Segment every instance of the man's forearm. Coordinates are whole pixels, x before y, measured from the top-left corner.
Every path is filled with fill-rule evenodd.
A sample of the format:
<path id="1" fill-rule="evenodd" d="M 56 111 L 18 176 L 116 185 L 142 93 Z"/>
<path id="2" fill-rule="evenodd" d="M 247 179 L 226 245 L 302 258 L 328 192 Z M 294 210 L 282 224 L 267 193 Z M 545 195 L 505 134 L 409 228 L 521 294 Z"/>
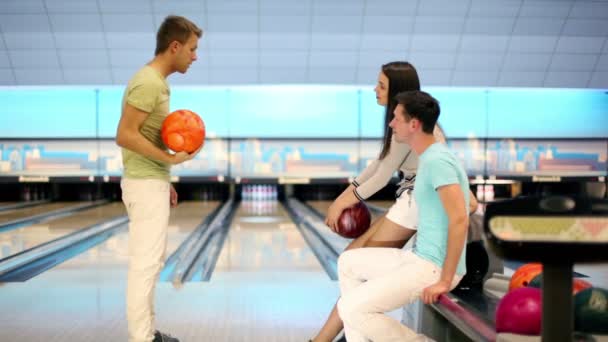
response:
<path id="1" fill-rule="evenodd" d="M 117 137 L 116 143 L 120 146 L 142 155 L 164 163 L 171 163 L 171 155 L 165 151 L 157 147 L 144 137 L 139 133 L 125 134 L 121 135 L 119 140 Z"/>
<path id="2" fill-rule="evenodd" d="M 468 216 L 464 216 L 453 223 L 451 221 L 448 229 L 448 236 L 446 257 L 442 269 L 440 281 L 452 284 L 451 283 L 456 272 L 457 266 L 463 251 L 468 229 Z"/>

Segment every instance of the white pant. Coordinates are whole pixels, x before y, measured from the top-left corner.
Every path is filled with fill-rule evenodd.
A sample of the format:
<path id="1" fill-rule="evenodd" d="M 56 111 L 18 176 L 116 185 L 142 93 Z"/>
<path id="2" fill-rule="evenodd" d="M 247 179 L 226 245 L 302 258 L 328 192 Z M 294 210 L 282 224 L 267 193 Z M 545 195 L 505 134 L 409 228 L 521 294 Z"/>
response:
<path id="1" fill-rule="evenodd" d="M 153 179 L 126 179 L 121 180 L 122 198 L 127 210 L 129 218 L 129 263 L 127 285 L 127 313 L 129 342 L 145 342 L 153 340 L 155 331 L 154 294 L 155 287 L 160 271 L 164 264 L 170 208 L 170 184 L 165 181 Z"/>
<path id="2" fill-rule="evenodd" d="M 362 248 L 345 251 L 338 260 L 338 267 L 341 296 L 338 302 L 338 312 L 343 322 L 346 338 L 350 342 L 379 341 L 425 341 L 425 337 L 417 334 L 413 331 L 384 313 L 401 307 L 419 298 L 423 289 L 435 283 L 440 279 L 441 268 L 431 262 L 417 256 L 410 250 L 406 251 L 393 248 Z M 460 282 L 460 276 L 455 276 L 452 282 L 452 289 Z"/>

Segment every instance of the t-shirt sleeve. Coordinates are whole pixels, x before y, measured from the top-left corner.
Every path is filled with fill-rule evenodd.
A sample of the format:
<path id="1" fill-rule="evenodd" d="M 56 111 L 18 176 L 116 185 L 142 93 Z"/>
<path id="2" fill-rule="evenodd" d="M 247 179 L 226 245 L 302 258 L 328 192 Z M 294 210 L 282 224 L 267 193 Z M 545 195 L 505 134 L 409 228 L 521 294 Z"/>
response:
<path id="1" fill-rule="evenodd" d="M 429 174 L 429 178 L 434 189 L 437 190 L 439 187 L 452 184 L 460 184 L 458 176 L 457 168 L 450 161 L 443 159 L 439 158 L 434 160 L 430 162 L 429 167 L 426 169 Z"/>
<path id="2" fill-rule="evenodd" d="M 161 91 L 161 86 L 153 82 L 143 82 L 134 84 L 128 92 L 126 102 L 130 105 L 140 110 L 148 113 L 152 112 L 158 102 L 158 98 Z"/>

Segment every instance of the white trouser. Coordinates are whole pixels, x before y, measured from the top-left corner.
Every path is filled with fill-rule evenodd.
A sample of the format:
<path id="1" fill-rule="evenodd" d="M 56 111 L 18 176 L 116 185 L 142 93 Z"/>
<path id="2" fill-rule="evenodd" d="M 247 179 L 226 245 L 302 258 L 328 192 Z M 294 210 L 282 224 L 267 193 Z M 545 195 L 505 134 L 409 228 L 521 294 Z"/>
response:
<path id="1" fill-rule="evenodd" d="M 425 340 L 424 336 L 419 335 L 393 318 L 384 314 L 419 299 L 423 289 L 435 283 L 440 279 L 441 268 L 431 262 L 417 256 L 410 250 L 405 251 L 400 249 L 390 248 L 361 248 L 344 251 L 338 261 L 338 267 L 341 296 L 338 302 L 338 312 L 344 324 L 346 338 L 349 342 L 378 341 L 414 341 Z M 460 282 L 461 276 L 455 276 L 452 285 L 452 289 Z"/>
<path id="2" fill-rule="evenodd" d="M 155 328 L 154 295 L 155 286 L 160 272 L 164 264 L 170 208 L 170 184 L 166 181 L 154 179 L 129 179 L 124 178 L 121 182 L 122 198 L 127 210 L 129 218 L 129 261 L 127 285 L 127 314 L 129 342 L 147 342 L 153 340 Z"/>

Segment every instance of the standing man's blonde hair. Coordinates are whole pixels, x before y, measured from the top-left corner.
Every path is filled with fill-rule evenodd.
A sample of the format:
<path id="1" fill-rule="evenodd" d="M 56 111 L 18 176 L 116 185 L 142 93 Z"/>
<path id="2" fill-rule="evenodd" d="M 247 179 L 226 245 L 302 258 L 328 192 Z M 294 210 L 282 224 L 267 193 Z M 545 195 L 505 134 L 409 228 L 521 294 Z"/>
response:
<path id="1" fill-rule="evenodd" d="M 182 45 L 186 43 L 191 34 L 195 34 L 200 39 L 202 35 L 202 30 L 195 24 L 186 18 L 181 16 L 170 15 L 166 17 L 160 26 L 157 33 L 157 41 L 155 55 L 158 55 L 167 50 L 171 42 L 176 41 L 180 42 Z"/>

